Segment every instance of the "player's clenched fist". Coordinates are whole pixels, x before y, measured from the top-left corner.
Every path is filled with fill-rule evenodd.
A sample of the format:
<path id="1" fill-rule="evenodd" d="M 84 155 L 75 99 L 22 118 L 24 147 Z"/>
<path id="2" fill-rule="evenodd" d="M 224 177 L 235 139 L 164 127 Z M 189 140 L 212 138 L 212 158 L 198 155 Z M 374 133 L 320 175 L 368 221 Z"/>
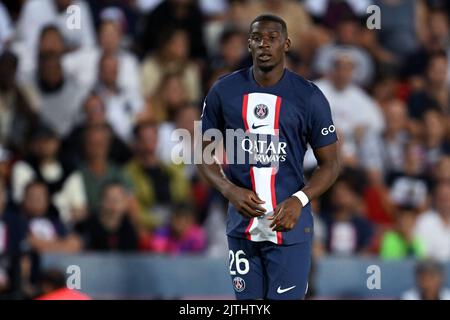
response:
<path id="1" fill-rule="evenodd" d="M 235 208 L 243 215 L 250 218 L 255 217 L 261 216 L 266 212 L 265 208 L 260 205 L 266 202 L 262 200 L 256 195 L 256 193 L 248 189 L 243 188 L 235 186 L 232 186 L 225 194 L 226 197 Z"/>
<path id="2" fill-rule="evenodd" d="M 293 229 L 299 218 L 301 214 L 302 206 L 300 200 L 296 197 L 290 197 L 282 202 L 275 208 L 273 216 L 269 217 L 268 220 L 273 220 L 270 226 L 273 231 L 288 231 Z"/>

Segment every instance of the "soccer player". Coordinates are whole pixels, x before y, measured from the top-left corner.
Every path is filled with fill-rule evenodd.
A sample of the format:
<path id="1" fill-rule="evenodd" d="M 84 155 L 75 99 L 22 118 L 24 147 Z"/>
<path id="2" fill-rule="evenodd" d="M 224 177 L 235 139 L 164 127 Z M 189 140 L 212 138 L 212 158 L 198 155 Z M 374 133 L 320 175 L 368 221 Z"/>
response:
<path id="1" fill-rule="evenodd" d="M 330 187 L 338 176 L 339 166 L 337 151 L 337 138 L 328 102 L 317 86 L 285 68 L 285 55 L 290 47 L 286 24 L 281 18 L 273 15 L 260 15 L 251 23 L 248 42 L 248 48 L 252 56 L 253 66 L 222 77 L 215 83 L 206 97 L 201 120 L 203 134 L 210 129 L 217 129 L 223 132 L 229 129 L 243 129 L 249 137 L 234 146 L 236 150 L 242 148 L 249 160 L 243 163 L 229 163 L 226 175 L 216 157 L 213 164 L 203 163 L 198 165 L 200 173 L 229 200 L 227 219 L 227 229 L 230 263 L 230 274 L 237 299 L 303 299 L 307 290 L 308 276 L 310 271 L 313 224 L 310 201 L 320 196 Z M 307 184 L 303 177 L 303 160 L 308 144 L 312 146 L 318 165 Z M 203 141 L 202 152 L 209 150 L 210 141 Z"/>

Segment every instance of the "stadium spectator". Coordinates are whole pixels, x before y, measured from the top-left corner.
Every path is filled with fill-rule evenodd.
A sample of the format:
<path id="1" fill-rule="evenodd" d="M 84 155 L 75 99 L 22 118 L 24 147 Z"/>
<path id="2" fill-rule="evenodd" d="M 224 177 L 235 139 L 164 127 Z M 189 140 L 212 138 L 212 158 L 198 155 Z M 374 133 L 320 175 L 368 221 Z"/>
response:
<path id="1" fill-rule="evenodd" d="M 144 25 L 143 30 L 138 39 L 138 46 L 143 56 L 153 51 L 161 49 L 160 41 L 166 37 L 165 31 L 175 26 L 186 31 L 187 41 L 191 44 L 187 49 L 187 53 L 190 58 L 205 58 L 207 53 L 204 43 L 204 32 L 203 30 L 205 19 L 196 1 L 192 0 L 169 0 L 163 1 L 155 8 L 143 17 L 142 25 Z"/>
<path id="2" fill-rule="evenodd" d="M 170 222 L 165 226 L 156 230 L 151 236 L 149 242 L 142 244 L 144 248 L 153 252 L 160 253 L 164 253 L 173 255 L 191 253 L 200 253 L 204 251 L 206 247 L 206 239 L 204 230 L 200 226 L 195 223 L 195 215 L 192 207 L 187 204 L 175 204 L 172 209 L 170 220 Z"/>
<path id="3" fill-rule="evenodd" d="M 372 131 L 376 134 L 380 134 L 385 126 L 383 116 L 379 107 L 370 96 L 365 93 L 360 87 L 352 83 L 351 81 L 355 66 L 351 55 L 342 52 L 335 55 L 333 59 L 334 64 L 333 69 L 328 78 L 323 78 L 316 81 L 317 86 L 321 89 L 329 101 L 336 128 L 343 135 L 343 152 L 356 155 L 358 154 L 357 148 L 359 139 L 361 140 L 365 132 Z"/>
<path id="4" fill-rule="evenodd" d="M 340 178 L 334 185 L 331 191 L 331 201 L 332 211 L 327 215 L 323 215 L 323 219 L 326 226 L 326 238 L 325 242 L 326 250 L 329 254 L 347 256 L 357 254 L 368 254 L 369 252 L 373 234 L 373 227 L 367 219 L 365 218 L 361 209 L 361 200 L 357 192 L 355 191 L 350 182 Z"/>
<path id="5" fill-rule="evenodd" d="M 39 253 L 48 252 L 60 252 L 73 253 L 79 251 L 81 247 L 80 239 L 74 234 L 69 231 L 58 217 L 50 215 L 49 206 L 49 193 L 45 184 L 38 181 L 32 181 L 25 188 L 23 200 L 21 203 L 21 213 L 26 220 L 27 237 L 27 241 L 31 249 Z"/>
<path id="6" fill-rule="evenodd" d="M 380 106 L 383 111 L 387 111 L 388 107 L 393 101 L 398 100 L 403 102 L 403 98 L 399 92 L 399 89 L 401 84 L 395 73 L 391 71 L 391 73 L 382 74 L 378 76 L 376 80 L 371 89 L 371 93 L 376 103 Z"/>
<path id="7" fill-rule="evenodd" d="M 381 240 L 380 255 L 381 258 L 387 260 L 399 260 L 411 258 L 424 258 L 425 250 L 423 241 L 413 234 L 416 221 L 417 212 L 414 209 L 406 207 L 399 207 L 396 213 L 396 219 L 394 228 L 385 232 Z"/>
<path id="8" fill-rule="evenodd" d="M 374 76 L 375 67 L 372 58 L 366 50 L 358 44 L 361 27 L 356 19 L 350 16 L 350 17 L 340 20 L 338 25 L 336 28 L 336 39 L 329 44 L 323 45 L 316 51 L 313 63 L 313 69 L 318 76 L 323 76 L 328 74 L 333 71 L 336 57 L 344 53 L 349 56 L 353 64 L 352 73 L 350 80 L 354 83 L 366 87 L 371 84 Z"/>
<path id="9" fill-rule="evenodd" d="M 67 163 L 71 163 L 75 166 L 79 166 L 83 160 L 83 135 L 87 127 L 108 125 L 111 133 L 111 145 L 109 155 L 110 159 L 121 165 L 130 160 L 132 154 L 127 144 L 126 144 L 115 134 L 106 117 L 106 108 L 101 97 L 96 92 L 91 92 L 84 101 L 82 106 L 83 116 L 81 121 L 67 136 L 62 142 L 62 146 L 61 154 Z"/>
<path id="10" fill-rule="evenodd" d="M 443 114 L 448 115 L 450 111 L 449 103 L 450 99 L 450 90 L 448 86 L 448 68 L 447 70 L 448 58 L 444 52 L 441 52 L 430 56 L 426 70 L 425 77 L 425 81 L 423 89 L 413 92 L 408 99 L 408 104 L 409 114 L 412 119 L 419 121 L 428 109 L 436 108 L 440 110 Z"/>
<path id="11" fill-rule="evenodd" d="M 196 64 L 189 59 L 189 49 L 191 45 L 188 34 L 184 29 L 176 28 L 172 28 L 160 33 L 160 43 L 157 50 L 145 58 L 141 66 L 141 85 L 143 96 L 148 97 L 158 93 L 157 90 L 160 86 L 165 74 L 170 73 L 179 73 L 183 79 L 183 83 L 187 90 L 187 96 L 190 102 L 196 102 L 200 101 L 202 92 L 201 87 L 201 76 L 199 68 Z"/>
<path id="12" fill-rule="evenodd" d="M 428 204 L 428 195 L 431 185 L 431 180 L 425 173 L 425 150 L 422 144 L 416 140 L 409 140 L 405 146 L 404 155 L 404 165 L 401 171 L 391 171 L 387 178 L 387 184 L 389 188 L 390 197 L 394 204 L 401 206 L 408 206 L 413 207 L 421 211 L 425 209 Z"/>
<path id="13" fill-rule="evenodd" d="M 386 103 L 383 114 L 386 126 L 383 132 L 379 133 L 372 131 L 366 131 L 360 145 L 360 162 L 362 167 L 369 171 L 375 171 L 381 175 L 381 181 L 391 172 L 403 170 L 405 158 L 404 152 L 406 143 L 409 139 L 407 110 L 405 104 L 400 100 L 396 99 Z"/>
<path id="14" fill-rule="evenodd" d="M 105 54 L 117 56 L 118 64 L 117 86 L 128 92 L 135 92 L 136 95 L 140 92 L 139 73 L 139 66 L 136 57 L 129 51 L 123 47 L 123 28 L 119 21 L 105 16 L 100 25 L 98 33 L 98 46 L 83 48 L 68 54 L 63 57 L 63 65 L 65 72 L 79 78 L 79 83 L 87 89 L 92 88 L 96 82 L 98 66 L 101 58 Z"/>
<path id="15" fill-rule="evenodd" d="M 445 115 L 439 110 L 433 109 L 425 111 L 423 118 L 424 134 L 424 143 L 426 155 L 425 163 L 427 174 L 431 169 L 439 160 L 443 155 L 448 147 L 449 143 L 446 139 L 446 125 L 445 123 L 446 119 Z"/>
<path id="16" fill-rule="evenodd" d="M 17 56 L 8 51 L 4 51 L 0 56 L 0 143 L 6 147 L 19 154 L 24 152 L 27 137 L 32 130 L 37 117 L 29 98 L 23 87 L 15 81 L 18 62 Z"/>
<path id="17" fill-rule="evenodd" d="M 39 36 L 39 41 L 34 55 L 29 54 L 29 52 L 21 53 L 19 50 L 19 60 L 17 80 L 21 83 L 28 83 L 30 78 L 33 78 L 39 63 L 38 59 L 40 55 L 50 55 L 61 56 L 68 50 L 64 42 L 63 36 L 57 26 L 52 24 L 50 24 L 43 27 Z"/>
<path id="18" fill-rule="evenodd" d="M 420 79 L 425 72 L 430 59 L 434 55 L 440 52 L 449 52 L 449 45 L 448 40 L 450 35 L 449 20 L 448 16 L 440 10 L 428 10 L 429 12 L 424 14 L 423 18 L 425 21 L 421 23 L 425 27 L 418 29 L 420 38 L 420 46 L 414 50 L 409 52 L 403 62 L 402 68 L 399 73 L 400 76 L 410 81 L 413 88 L 421 87 L 423 80 Z"/>
<path id="19" fill-rule="evenodd" d="M 121 168 L 111 161 L 108 157 L 110 151 L 111 135 L 111 131 L 107 125 L 95 125 L 86 127 L 83 136 L 83 148 L 85 160 L 80 168 L 86 193 L 89 214 L 98 212 L 102 186 L 108 181 L 112 180 L 119 181 L 126 186 L 130 191 L 130 185 Z"/>
<path id="20" fill-rule="evenodd" d="M 100 199 L 100 208 L 97 214 L 91 215 L 90 219 L 81 225 L 77 226 L 77 230 L 82 238 L 85 250 L 100 251 L 130 251 L 137 250 L 138 246 L 138 234 L 130 218 L 128 193 L 122 184 L 117 181 L 107 181 L 102 188 Z"/>
<path id="21" fill-rule="evenodd" d="M 94 46 L 95 41 L 95 37 L 91 14 L 90 10 L 85 1 L 81 0 L 43 0 L 39 1 L 27 1 L 22 8 L 21 13 L 16 28 L 18 44 L 23 48 L 25 54 L 28 51 L 35 55 L 38 39 L 42 28 L 49 24 L 55 24 L 63 35 L 64 41 L 68 47 L 72 50 L 82 47 Z M 75 19 L 68 21 L 68 7 L 75 4 L 79 10 L 78 15 L 79 23 L 77 24 Z M 77 25 L 72 25 L 68 27 L 71 22 Z"/>
<path id="22" fill-rule="evenodd" d="M 428 260 L 417 264 L 415 271 L 416 284 L 415 288 L 410 289 L 402 294 L 401 299 L 404 300 L 450 300 L 450 289 L 445 287 L 445 277 L 443 265 L 436 261 Z"/>
<path id="23" fill-rule="evenodd" d="M 372 3 L 378 6 L 383 14 L 381 20 L 382 27 L 377 32 L 379 40 L 383 47 L 395 55 L 396 59 L 399 60 L 417 48 L 421 35 L 426 27 L 424 25 L 424 10 L 422 1 L 417 1 L 401 0 L 397 1 L 381 0 L 376 0 Z"/>
<path id="24" fill-rule="evenodd" d="M 238 69 L 247 52 L 247 47 L 246 34 L 235 27 L 230 27 L 221 33 L 219 43 L 219 49 L 217 54 L 213 55 L 209 63 L 209 68 L 207 73 L 211 76 L 208 80 L 207 86 L 209 89 L 219 76 L 232 72 Z"/>
<path id="25" fill-rule="evenodd" d="M 106 109 L 107 118 L 114 131 L 125 143 L 129 143 L 132 133 L 132 128 L 137 115 L 143 108 L 144 102 L 139 92 L 120 87 L 118 80 L 119 68 L 119 62 L 117 54 L 104 53 L 100 59 L 99 66 L 98 81 L 94 89 L 104 102 Z"/>
<path id="26" fill-rule="evenodd" d="M 417 221 L 415 229 L 415 235 L 423 240 L 425 244 L 425 255 L 430 258 L 436 259 L 442 261 L 450 260 L 450 185 L 447 183 L 442 183 L 437 185 L 434 192 L 433 208 L 421 214 Z"/>
<path id="27" fill-rule="evenodd" d="M 131 182 L 138 202 L 140 223 L 145 229 L 150 230 L 165 224 L 169 220 L 170 204 L 174 202 L 187 200 L 189 196 L 190 185 L 185 175 L 182 165 L 166 164 L 159 160 L 157 152 L 158 132 L 158 128 L 156 124 L 152 122 L 142 122 L 137 125 L 134 130 L 134 158 L 126 165 L 124 169 Z"/>
<path id="28" fill-rule="evenodd" d="M 79 85 L 75 79 L 64 74 L 61 64 L 61 57 L 55 54 L 41 54 L 39 58 L 37 73 L 33 80 L 30 79 L 29 87 L 36 102 L 40 118 L 55 130 L 60 137 L 66 136 L 76 123 L 78 119 L 80 110 L 81 102 L 86 93 Z"/>
<path id="29" fill-rule="evenodd" d="M 49 207 L 49 194 L 45 184 L 38 181 L 31 181 L 25 189 L 24 197 L 20 207 L 20 215 L 24 219 L 22 225 L 18 231 L 26 230 L 23 232 L 19 232 L 18 235 L 24 238 L 20 240 L 24 251 L 20 256 L 21 288 L 25 297 L 30 297 L 35 296 L 41 267 L 40 255 L 53 252 L 61 253 L 72 254 L 81 250 L 81 242 L 78 236 L 68 230 L 57 216 L 50 214 Z"/>
<path id="30" fill-rule="evenodd" d="M 160 83 L 160 87 L 158 88 L 153 96 L 148 97 L 145 109 L 138 117 L 141 120 L 153 120 L 159 123 L 166 121 L 173 122 L 176 113 L 187 105 L 189 101 L 188 91 L 183 81 L 182 74 L 175 72 L 173 73 L 169 72 L 163 76 Z"/>
<path id="31" fill-rule="evenodd" d="M 60 145 L 60 141 L 55 132 L 42 124 L 33 134 L 32 140 L 30 143 L 30 152 L 24 159 L 16 162 L 12 169 L 12 179 L 11 183 L 13 199 L 17 204 L 23 201 L 26 186 L 31 182 L 35 180 L 39 180 L 46 185 L 54 209 L 53 214 L 59 214 L 61 219 L 65 224 L 70 225 L 84 219 L 87 214 L 87 206 L 84 187 L 80 172 L 73 167 L 61 160 L 58 153 Z"/>

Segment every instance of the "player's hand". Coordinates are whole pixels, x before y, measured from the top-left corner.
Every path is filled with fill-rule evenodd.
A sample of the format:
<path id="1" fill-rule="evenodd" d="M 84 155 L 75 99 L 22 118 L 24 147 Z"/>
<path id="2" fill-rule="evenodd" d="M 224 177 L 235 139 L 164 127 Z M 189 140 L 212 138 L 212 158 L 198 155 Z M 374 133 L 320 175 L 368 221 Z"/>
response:
<path id="1" fill-rule="evenodd" d="M 236 209 L 243 215 L 250 218 L 262 216 L 266 212 L 265 208 L 260 205 L 266 203 L 258 197 L 254 191 L 247 189 L 235 186 L 233 186 L 226 192 L 225 196 Z"/>
<path id="2" fill-rule="evenodd" d="M 297 197 L 291 196 L 291 197 L 282 202 L 275 208 L 273 216 L 269 217 L 268 220 L 273 220 L 270 226 L 273 231 L 287 231 L 292 230 L 295 226 L 301 214 L 302 206 L 301 202 Z"/>

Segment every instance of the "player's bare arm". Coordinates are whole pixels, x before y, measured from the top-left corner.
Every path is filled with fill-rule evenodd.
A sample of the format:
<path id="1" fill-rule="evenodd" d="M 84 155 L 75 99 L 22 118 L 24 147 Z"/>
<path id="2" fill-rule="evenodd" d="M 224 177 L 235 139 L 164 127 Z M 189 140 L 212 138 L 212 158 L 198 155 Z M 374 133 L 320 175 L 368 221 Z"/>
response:
<path id="1" fill-rule="evenodd" d="M 210 164 L 204 163 L 197 165 L 199 171 L 202 176 L 226 198 L 227 198 L 234 207 L 244 216 L 251 218 L 260 216 L 264 214 L 266 210 L 260 205 L 265 202 L 258 197 L 254 191 L 237 186 L 230 181 L 226 176 L 221 166 L 215 157 L 214 159 L 214 163 Z M 211 142 L 209 141 L 203 141 L 202 146 L 202 155 L 204 150 Z"/>
<path id="2" fill-rule="evenodd" d="M 320 197 L 335 181 L 337 179 L 340 169 L 337 144 L 337 142 L 321 148 L 314 149 L 314 154 L 317 160 L 318 165 L 311 177 L 309 182 L 302 190 L 310 200 Z M 294 228 L 301 214 L 301 211 L 303 206 L 299 198 L 295 196 L 291 196 L 276 207 L 273 216 L 268 218 L 273 220 L 270 226 L 274 231 L 288 231 Z"/>

